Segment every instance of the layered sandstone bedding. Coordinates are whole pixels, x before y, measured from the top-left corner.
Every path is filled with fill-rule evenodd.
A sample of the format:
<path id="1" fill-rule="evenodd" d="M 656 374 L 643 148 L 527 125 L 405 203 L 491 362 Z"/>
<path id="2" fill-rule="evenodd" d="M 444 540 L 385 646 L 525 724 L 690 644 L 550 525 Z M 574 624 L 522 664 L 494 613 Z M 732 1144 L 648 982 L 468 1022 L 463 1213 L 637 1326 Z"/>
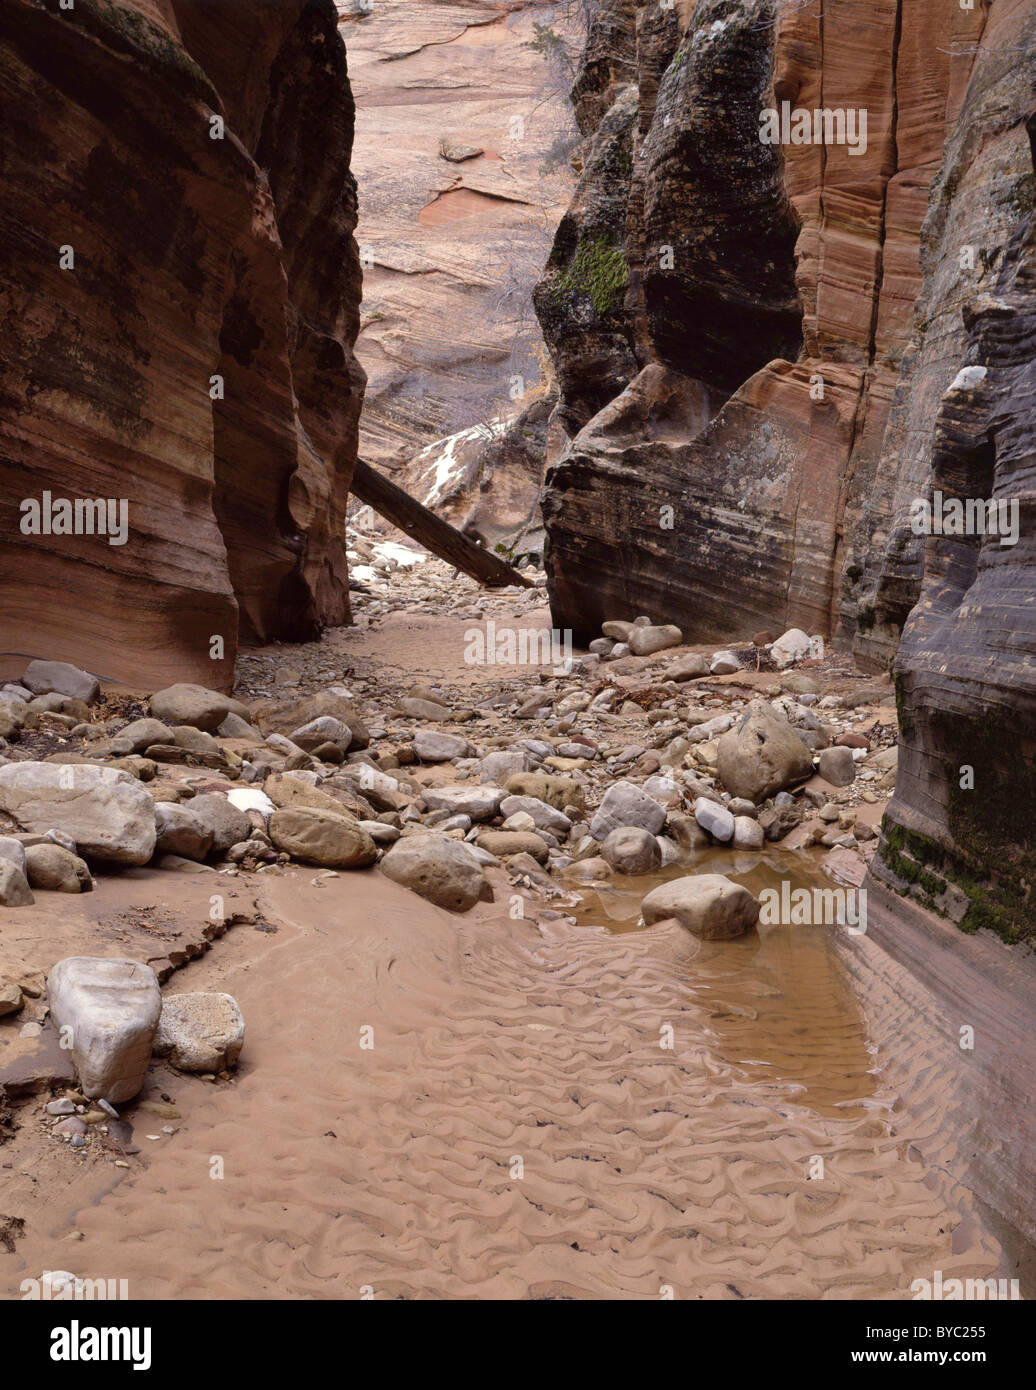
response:
<path id="1" fill-rule="evenodd" d="M 882 885 L 968 902 L 969 929 L 987 925 L 1010 939 L 1036 918 L 1028 827 L 1036 805 L 1036 634 L 1032 606 L 1036 561 L 1031 502 L 1032 157 L 1026 123 L 1032 109 L 1036 14 L 1012 0 L 964 9 L 893 0 L 866 6 L 690 0 L 668 10 L 630 0 L 609 0 L 597 10 L 574 95 L 585 146 L 583 173 L 536 296 L 563 395 L 549 427 L 544 496 L 549 582 L 554 621 L 589 639 L 605 618 L 643 613 L 703 638 L 793 625 L 853 647 L 866 668 L 896 667 L 903 710 L 904 773 L 878 862 Z M 918 506 L 948 498 L 994 504 L 1013 519 L 1008 533 L 946 534 L 916 521 Z"/>
<path id="2" fill-rule="evenodd" d="M 0 1289 L 68 1265 L 82 1276 L 121 1270 L 138 1296 L 911 1298 L 917 1279 L 1011 1278 L 1032 1238 L 1034 12 L 1027 2 L 935 14 L 923 0 L 601 0 L 572 90 L 580 176 L 535 296 L 551 363 L 543 390 L 506 424 L 480 422 L 418 452 L 456 408 L 488 410 L 511 363 L 509 250 L 557 212 L 569 171 L 536 177 L 540 135 L 505 154 L 488 138 L 512 109 L 524 120 L 562 22 L 583 5 L 387 4 L 373 15 L 362 0 L 10 0 L 0 9 Z M 486 545 L 529 546 L 514 587 L 485 593 L 444 563 L 345 520 L 365 375 L 352 350 L 362 324 L 358 238 L 374 247 L 359 349 L 376 382 L 365 438 L 416 492 Z M 918 500 L 989 500 L 1017 523 L 1009 539 L 910 524 Z M 353 108 L 342 35 L 370 108 L 359 160 L 370 205 L 357 227 Z"/>
<path id="3" fill-rule="evenodd" d="M 23 671 L 24 689 L 58 683 L 79 693 L 34 695 L 0 767 L 0 866 L 23 854 L 34 898 L 0 907 L 0 1211 L 10 1220 L 0 1247 L 0 1295 L 16 1297 L 24 1279 L 57 1268 L 83 1280 L 119 1275 L 133 1298 L 439 1298 L 912 1299 L 916 1280 L 1018 1278 L 1018 1253 L 975 1193 L 976 1148 L 1000 1210 L 1025 1227 L 1023 1112 L 1008 1131 L 989 1105 L 1011 1070 L 988 1054 L 1016 1040 L 1027 981 L 1013 981 L 1013 1011 L 992 985 L 966 998 L 982 1042 L 974 1055 L 956 1047 L 955 1014 L 856 930 L 759 912 L 769 893 L 858 886 L 896 775 L 892 688 L 795 642 L 716 653 L 644 622 L 559 673 L 552 653 L 516 669 L 504 638 L 549 631 L 544 586 L 487 597 L 434 560 L 397 568 L 354 550 L 367 592 L 356 596 L 358 627 L 242 653 L 236 699 L 182 685 L 135 699 L 50 663 Z M 58 1028 L 89 1023 L 97 998 L 120 1008 L 102 1067 L 89 1040 L 62 1050 Z M 85 883 L 47 877 L 69 838 L 89 863 Z M 701 912 L 701 886 L 736 910 Z M 766 757 L 750 755 L 762 721 Z M 996 1137 L 1012 1133 L 1009 1163 Z"/>
<path id="4" fill-rule="evenodd" d="M 45 0 L 9 0 L 0 16 L 0 100 L 4 130 L 4 200 L 0 210 L 3 432 L 0 459 L 4 586 L 2 649 L 11 675 L 31 656 L 73 660 L 112 680 L 188 680 L 230 688 L 238 636 L 305 638 L 350 616 L 342 530 L 364 380 L 351 349 L 358 330 L 360 271 L 355 243 L 356 197 L 350 170 L 353 104 L 332 1 L 247 5 L 198 0 L 79 0 L 71 10 Z M 127 536 L 35 524 L 22 504 L 110 498 L 129 520 Z"/>

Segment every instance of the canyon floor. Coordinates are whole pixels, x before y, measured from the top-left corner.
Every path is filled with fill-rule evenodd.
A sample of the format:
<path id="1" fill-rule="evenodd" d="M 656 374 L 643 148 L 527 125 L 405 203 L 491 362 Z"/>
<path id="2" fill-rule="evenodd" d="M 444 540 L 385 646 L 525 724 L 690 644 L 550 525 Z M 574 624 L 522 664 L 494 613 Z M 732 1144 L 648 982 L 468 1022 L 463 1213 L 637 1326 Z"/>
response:
<path id="1" fill-rule="evenodd" d="M 20 980 L 28 997 L 21 1015 L 0 1020 L 0 1073 L 13 1095 L 0 1117 L 0 1295 L 17 1298 L 22 1280 L 60 1269 L 84 1278 L 127 1279 L 131 1298 L 910 1299 L 914 1279 L 1026 1277 L 1027 1249 L 1009 1241 L 962 1180 L 961 1156 L 975 1134 L 961 1094 L 967 1059 L 947 1036 L 936 1002 L 871 940 L 831 927 L 764 926 L 735 941 L 698 940 L 675 923 L 638 927 L 639 899 L 660 876 L 548 885 L 512 863 L 486 869 L 494 897 L 462 915 L 441 910 L 373 869 L 333 873 L 298 864 L 217 870 L 201 865 L 105 872 L 88 895 L 38 894 L 35 906 L 4 917 L 0 975 Z M 418 681 L 477 709 L 466 734 L 505 745 L 542 727 L 513 717 L 513 696 L 554 680 L 550 670 L 506 670 L 464 661 L 472 626 L 550 624 L 541 590 L 490 596 L 434 562 L 371 580 L 357 600 L 357 623 L 308 646 L 246 651 L 239 660 L 238 693 L 244 701 L 344 680 L 363 702 L 387 708 Z M 55 960 L 76 952 L 161 961 L 165 992 L 227 990 L 246 1016 L 246 1045 L 236 1071 L 206 1079 L 153 1061 L 143 1093 L 76 1149 L 55 1134 L 43 1104 L 74 1082 L 65 1056 L 21 1031 L 46 1017 L 43 977 Z M 710 847 L 693 867 L 725 873 L 757 889 L 783 875 L 809 883 L 831 870 L 853 881 L 873 840 L 863 830 L 855 846 L 769 845 L 755 853 Z M 696 685 L 710 713 L 774 685 L 774 671 L 748 669 Z M 630 692 L 650 686 L 666 653 L 601 668 Z M 605 726 L 614 749 L 648 743 L 646 713 L 624 710 Z M 839 658 L 808 663 L 823 692 L 846 692 L 863 679 Z M 864 802 L 859 784 L 835 794 L 863 826 L 881 816 L 882 794 Z M 424 786 L 453 783 L 456 769 L 445 764 L 405 769 Z M 890 707 L 857 710 L 877 741 Z M 593 772 L 612 781 L 650 752 Z M 211 929 L 213 893 L 223 898 L 219 931 Z"/>

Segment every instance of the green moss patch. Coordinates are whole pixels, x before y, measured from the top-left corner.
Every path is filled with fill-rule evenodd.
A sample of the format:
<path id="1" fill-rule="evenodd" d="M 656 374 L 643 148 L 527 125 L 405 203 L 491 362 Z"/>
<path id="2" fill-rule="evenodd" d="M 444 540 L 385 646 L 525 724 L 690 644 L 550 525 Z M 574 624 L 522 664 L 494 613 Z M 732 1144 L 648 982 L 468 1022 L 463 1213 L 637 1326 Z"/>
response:
<path id="1" fill-rule="evenodd" d="M 628 266 L 623 248 L 613 248 L 603 236 L 586 238 L 579 245 L 571 264 L 556 275 L 550 292 L 557 303 L 573 295 L 590 301 L 597 316 L 603 318 L 621 304 L 628 280 Z"/>

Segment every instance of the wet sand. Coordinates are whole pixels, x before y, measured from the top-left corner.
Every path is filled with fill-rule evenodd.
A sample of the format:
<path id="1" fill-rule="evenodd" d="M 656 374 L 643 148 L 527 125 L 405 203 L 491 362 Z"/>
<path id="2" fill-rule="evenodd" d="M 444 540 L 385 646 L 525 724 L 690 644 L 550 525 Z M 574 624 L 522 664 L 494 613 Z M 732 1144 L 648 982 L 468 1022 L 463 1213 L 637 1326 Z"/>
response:
<path id="1" fill-rule="evenodd" d="M 511 917 L 515 889 L 502 870 L 490 870 L 496 900 L 454 917 L 370 870 L 333 875 L 299 868 L 234 877 L 143 869 L 98 877 L 96 891 L 81 898 L 41 893 L 34 908 L 7 913 L 0 929 L 0 964 L 12 978 L 42 977 L 61 956 L 84 951 L 180 965 L 163 991 L 229 990 L 246 1017 L 246 1046 L 233 1081 L 212 1083 L 154 1062 L 140 1102 L 171 1096 L 176 1118 L 126 1105 L 139 1153 L 123 1157 L 93 1141 L 81 1157 L 39 1123 L 46 1094 L 14 1101 L 7 1143 L 0 1113 L 0 1214 L 25 1221 L 11 1252 L 0 1242 L 0 1296 L 18 1297 L 20 1281 L 49 1269 L 128 1281 L 131 1298 L 236 1298 L 911 1299 L 914 1278 L 1016 1277 L 1028 1247 L 999 1244 L 1001 1226 L 982 1209 L 967 1186 L 977 1132 L 975 1060 L 956 1049 L 941 1007 L 913 973 L 868 939 L 821 928 L 764 927 L 735 942 L 702 943 L 671 923 L 638 929 L 639 900 L 653 881 L 616 880 L 602 891 L 583 885 L 584 903 L 572 913 L 527 897 L 524 918 Z M 442 679 L 467 694 L 509 674 L 465 663 L 465 633 L 480 620 L 408 608 L 305 647 L 262 648 L 251 676 L 258 689 L 270 678 L 259 664 L 355 670 L 382 704 L 399 680 Z M 810 856 L 768 847 L 763 853 L 702 852 L 691 868 L 728 873 L 752 889 L 811 876 Z M 247 918 L 195 959 L 213 892 L 225 895 L 225 912 Z M 499 621 L 542 626 L 547 611 L 477 595 L 478 606 Z M 41 1016 L 43 1001 L 0 1023 L 0 1074 L 26 1015 Z M 452 769 L 412 769 L 416 780 L 453 779 Z M 774 679 L 749 670 L 737 678 L 748 688 Z"/>
<path id="2" fill-rule="evenodd" d="M 925 1011 L 901 1004 L 918 991 L 884 955 L 864 1014 L 822 929 L 773 928 L 723 947 L 695 941 L 675 925 L 617 934 L 599 927 L 509 918 L 509 884 L 496 872 L 497 902 L 459 918 L 422 902 L 373 871 L 328 879 L 298 870 L 250 886 L 273 933 L 238 927 L 169 981 L 166 990 L 229 989 L 247 1017 L 246 1047 L 236 1081 L 215 1085 L 156 1065 L 144 1096 L 171 1095 L 180 1114 L 168 1136 L 154 1115 L 130 1113 L 141 1154 L 119 1170 L 106 1157 L 77 1158 L 22 1111 L 23 1128 L 0 1152 L 0 1210 L 27 1220 L 14 1254 L 0 1253 L 0 1291 L 17 1298 L 20 1279 L 47 1269 L 128 1280 L 132 1298 L 660 1298 L 910 1298 L 913 1278 L 1008 1274 L 971 1195 L 954 1180 L 953 1059 L 924 1048 Z"/>

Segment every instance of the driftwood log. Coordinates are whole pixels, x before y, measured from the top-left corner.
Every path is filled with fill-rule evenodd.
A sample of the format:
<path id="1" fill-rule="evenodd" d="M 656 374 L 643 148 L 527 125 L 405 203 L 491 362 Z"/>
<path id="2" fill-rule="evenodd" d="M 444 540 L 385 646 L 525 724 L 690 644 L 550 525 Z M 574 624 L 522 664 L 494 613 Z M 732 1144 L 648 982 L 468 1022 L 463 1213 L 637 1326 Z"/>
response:
<path id="1" fill-rule="evenodd" d="M 360 459 L 356 461 L 351 490 L 353 495 L 374 509 L 380 515 L 439 557 L 487 587 L 521 586 L 532 587 L 530 580 L 496 554 L 480 546 L 418 502 L 402 489 Z"/>

